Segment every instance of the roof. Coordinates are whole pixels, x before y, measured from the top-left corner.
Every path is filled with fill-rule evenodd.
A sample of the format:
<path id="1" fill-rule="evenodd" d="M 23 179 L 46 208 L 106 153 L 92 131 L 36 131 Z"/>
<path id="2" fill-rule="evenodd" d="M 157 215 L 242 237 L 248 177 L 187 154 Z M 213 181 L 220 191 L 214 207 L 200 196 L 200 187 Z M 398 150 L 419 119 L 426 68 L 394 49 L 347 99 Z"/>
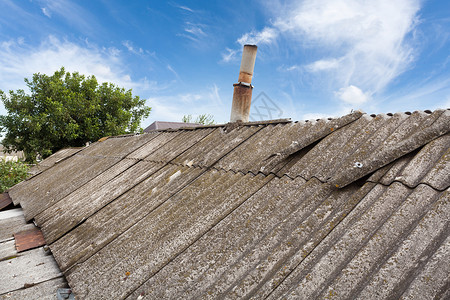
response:
<path id="1" fill-rule="evenodd" d="M 330 298 L 389 299 L 394 298 L 415 299 L 450 298 L 450 194 L 450 109 L 405 113 L 370 115 L 357 111 L 339 118 L 292 122 L 288 120 L 209 126 L 177 130 L 155 131 L 145 134 L 108 138 L 69 155 L 34 177 L 13 187 L 9 193 L 15 204 L 21 203 L 27 220 L 33 220 L 40 226 L 46 241 L 77 298 L 135 299 L 224 298 Z"/>
<path id="2" fill-rule="evenodd" d="M 154 130 L 174 129 L 176 129 L 188 127 L 197 127 L 202 126 L 202 124 L 196 123 L 176 122 L 154 121 L 156 122 L 154 122 L 144 129 L 144 132 L 148 132 Z"/>

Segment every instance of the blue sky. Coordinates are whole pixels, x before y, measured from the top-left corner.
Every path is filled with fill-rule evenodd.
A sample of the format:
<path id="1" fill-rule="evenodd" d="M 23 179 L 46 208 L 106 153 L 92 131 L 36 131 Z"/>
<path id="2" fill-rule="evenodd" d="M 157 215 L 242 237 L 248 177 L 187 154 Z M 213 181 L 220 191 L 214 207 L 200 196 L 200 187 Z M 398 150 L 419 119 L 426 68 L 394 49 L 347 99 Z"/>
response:
<path id="1" fill-rule="evenodd" d="M 410 111 L 450 107 L 450 0 L 381 0 L 227 1 L 140 1 L 0 0 L 0 90 L 26 88 L 23 79 L 37 72 L 51 74 L 62 66 L 68 70 L 96 76 L 99 81 L 113 82 L 120 86 L 133 89 L 134 94 L 146 99 L 152 110 L 151 116 L 142 123 L 143 128 L 154 121 L 180 121 L 183 115 L 213 114 L 217 122 L 228 122 L 231 108 L 233 85 L 237 80 L 243 44 L 249 43 L 259 45 L 253 80 L 254 87 L 251 119 L 290 118 L 296 120 L 343 115 L 354 109 L 361 109 L 368 113 Z M 1 105 L 0 114 L 6 113 Z"/>

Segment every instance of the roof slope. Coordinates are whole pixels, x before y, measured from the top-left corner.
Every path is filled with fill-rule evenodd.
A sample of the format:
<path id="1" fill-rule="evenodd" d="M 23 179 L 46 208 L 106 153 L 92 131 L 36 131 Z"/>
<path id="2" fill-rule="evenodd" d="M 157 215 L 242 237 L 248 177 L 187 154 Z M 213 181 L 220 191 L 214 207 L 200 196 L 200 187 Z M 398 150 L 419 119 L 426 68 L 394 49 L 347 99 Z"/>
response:
<path id="1" fill-rule="evenodd" d="M 152 132 L 144 135 L 114 137 L 94 144 L 55 164 L 38 175 L 12 188 L 9 193 L 14 202 L 23 206 L 27 220 L 33 219 L 41 228 L 56 260 L 78 298 L 111 299 L 173 298 L 305 298 L 391 298 L 420 299 L 450 297 L 450 239 L 449 228 L 450 206 L 450 109 L 423 112 L 371 115 L 355 112 L 340 118 L 301 122 L 283 120 Z"/>

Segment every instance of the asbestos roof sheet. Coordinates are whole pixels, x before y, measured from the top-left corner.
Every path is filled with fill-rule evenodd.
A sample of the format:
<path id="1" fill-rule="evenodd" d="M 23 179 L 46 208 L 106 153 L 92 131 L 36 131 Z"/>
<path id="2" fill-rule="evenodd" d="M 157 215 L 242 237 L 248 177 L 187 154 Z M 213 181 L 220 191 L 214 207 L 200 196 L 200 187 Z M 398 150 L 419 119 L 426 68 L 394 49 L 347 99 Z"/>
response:
<path id="1" fill-rule="evenodd" d="M 82 148 L 65 148 L 67 149 L 62 149 L 55 153 L 50 156 L 42 161 L 37 165 L 33 166 L 28 172 L 32 175 L 36 175 L 47 169 L 51 167 L 55 164 L 73 155 L 82 150 Z"/>
<path id="2" fill-rule="evenodd" d="M 200 127 L 193 129 L 165 130 L 134 136 L 111 137 L 98 142 L 58 162 L 38 175 L 12 188 L 9 193 L 14 202 L 22 204 L 28 219 L 33 219 L 40 227 L 61 270 L 78 299 L 111 299 L 286 298 L 413 299 L 449 298 L 450 251 L 450 109 L 423 112 L 369 115 L 359 111 L 338 118 L 293 122 L 286 120 Z"/>

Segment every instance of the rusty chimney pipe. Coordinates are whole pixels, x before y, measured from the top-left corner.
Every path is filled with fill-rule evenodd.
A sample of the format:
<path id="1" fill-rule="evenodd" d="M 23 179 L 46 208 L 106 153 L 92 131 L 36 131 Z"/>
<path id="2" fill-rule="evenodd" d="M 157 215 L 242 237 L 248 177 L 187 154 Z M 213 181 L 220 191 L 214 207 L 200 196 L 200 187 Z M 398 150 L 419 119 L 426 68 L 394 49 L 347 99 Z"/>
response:
<path id="1" fill-rule="evenodd" d="M 248 122 L 250 110 L 252 93 L 253 86 L 251 84 L 253 73 L 256 56 L 257 49 L 257 45 L 244 45 L 238 81 L 238 83 L 234 84 L 233 83 L 234 89 L 232 107 L 231 113 L 230 122 L 235 122 L 239 121 L 244 122 Z"/>

